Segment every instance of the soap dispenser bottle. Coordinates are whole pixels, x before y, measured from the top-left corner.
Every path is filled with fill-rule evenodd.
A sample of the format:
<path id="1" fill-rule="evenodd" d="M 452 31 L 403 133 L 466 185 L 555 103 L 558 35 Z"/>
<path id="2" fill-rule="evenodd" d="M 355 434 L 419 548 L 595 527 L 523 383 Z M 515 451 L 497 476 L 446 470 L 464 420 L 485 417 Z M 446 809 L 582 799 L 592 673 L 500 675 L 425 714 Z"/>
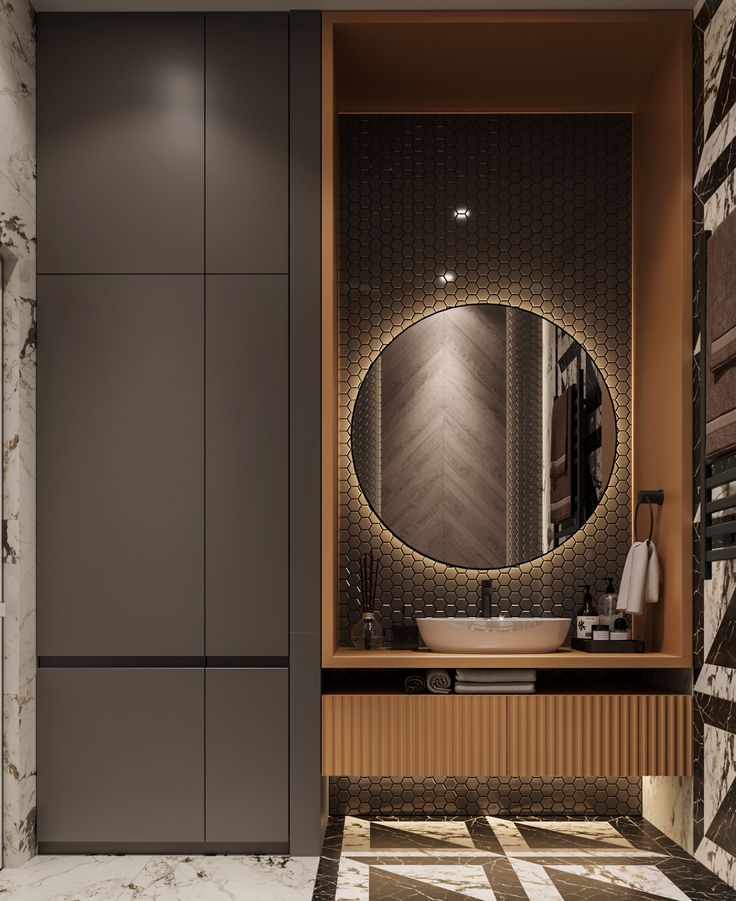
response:
<path id="1" fill-rule="evenodd" d="M 613 579 L 609 577 L 605 593 L 601 595 L 598 601 L 597 609 L 600 624 L 606 625 L 612 629 L 614 622 L 618 616 L 617 612 L 618 596 L 615 590 Z"/>
<path id="2" fill-rule="evenodd" d="M 578 639 L 592 639 L 593 635 L 593 626 L 599 624 L 599 618 L 594 605 L 593 598 L 590 592 L 590 586 L 586 584 L 586 591 L 583 600 L 583 605 L 576 618 L 576 635 Z"/>

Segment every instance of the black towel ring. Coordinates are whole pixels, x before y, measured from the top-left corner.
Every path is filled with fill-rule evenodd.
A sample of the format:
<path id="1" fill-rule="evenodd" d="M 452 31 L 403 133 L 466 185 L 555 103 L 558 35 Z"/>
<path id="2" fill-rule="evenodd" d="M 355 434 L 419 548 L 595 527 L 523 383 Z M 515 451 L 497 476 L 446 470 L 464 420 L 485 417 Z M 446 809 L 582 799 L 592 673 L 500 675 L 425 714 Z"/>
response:
<path id="1" fill-rule="evenodd" d="M 638 514 L 642 503 L 647 503 L 649 511 L 649 533 L 646 541 L 648 545 L 651 544 L 654 528 L 654 518 L 653 505 L 661 506 L 664 501 L 664 490 L 655 490 L 645 491 L 643 490 L 638 492 L 637 502 L 635 510 L 634 523 L 634 536 L 636 541 L 640 541 L 638 534 Z"/>

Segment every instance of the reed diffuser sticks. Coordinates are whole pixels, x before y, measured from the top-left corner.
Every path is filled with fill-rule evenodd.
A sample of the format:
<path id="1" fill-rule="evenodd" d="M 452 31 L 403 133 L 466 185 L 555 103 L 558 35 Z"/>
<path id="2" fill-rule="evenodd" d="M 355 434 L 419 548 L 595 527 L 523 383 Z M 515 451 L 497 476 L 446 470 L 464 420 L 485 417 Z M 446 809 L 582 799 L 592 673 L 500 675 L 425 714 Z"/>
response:
<path id="1" fill-rule="evenodd" d="M 376 611 L 376 604 L 378 588 L 379 566 L 379 559 L 371 550 L 367 553 L 362 553 L 359 561 L 361 618 L 351 627 L 350 640 L 352 646 L 364 650 L 376 650 L 384 648 L 386 644 L 386 636 Z"/>
<path id="2" fill-rule="evenodd" d="M 378 583 L 379 563 L 372 550 L 365 554 L 361 554 L 360 562 L 361 592 L 361 604 L 363 613 L 371 613 L 375 611 L 376 596 Z"/>

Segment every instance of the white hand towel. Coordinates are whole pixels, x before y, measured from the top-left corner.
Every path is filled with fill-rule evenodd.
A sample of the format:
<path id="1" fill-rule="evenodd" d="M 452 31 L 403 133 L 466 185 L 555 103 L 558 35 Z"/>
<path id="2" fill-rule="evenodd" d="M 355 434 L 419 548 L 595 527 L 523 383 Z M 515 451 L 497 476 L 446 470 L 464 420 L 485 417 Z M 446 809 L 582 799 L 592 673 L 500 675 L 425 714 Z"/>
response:
<path id="1" fill-rule="evenodd" d="M 522 669 L 456 669 L 456 681 L 470 683 L 532 683 L 536 681 L 536 670 Z"/>
<path id="2" fill-rule="evenodd" d="M 648 603 L 657 603 L 659 599 L 660 568 L 657 551 L 653 542 L 649 542 L 649 558 L 648 562 L 645 595 L 645 601 Z"/>
<path id="3" fill-rule="evenodd" d="M 646 588 L 649 558 L 647 542 L 635 542 L 628 553 L 619 591 L 618 610 L 633 614 L 641 613 Z"/>
<path id="4" fill-rule="evenodd" d="M 468 683 L 458 682 L 455 687 L 455 693 L 469 695 L 498 694 L 530 694 L 535 693 L 535 684 L 531 682 L 501 683 Z"/>

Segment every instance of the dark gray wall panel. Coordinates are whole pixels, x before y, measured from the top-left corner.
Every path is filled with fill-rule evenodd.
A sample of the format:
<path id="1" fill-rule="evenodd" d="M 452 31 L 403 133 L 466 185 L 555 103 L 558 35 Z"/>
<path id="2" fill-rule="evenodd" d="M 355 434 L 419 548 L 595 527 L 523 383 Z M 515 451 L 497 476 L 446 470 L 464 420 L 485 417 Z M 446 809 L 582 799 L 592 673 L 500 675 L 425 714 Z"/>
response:
<path id="1" fill-rule="evenodd" d="M 290 851 L 297 855 L 319 855 L 321 846 L 321 681 L 320 658 L 321 591 L 321 245 L 321 13 L 312 11 L 290 14 L 290 362 L 290 564 L 292 575 L 290 590 L 290 715 L 291 719 L 290 790 Z"/>
<path id="2" fill-rule="evenodd" d="M 206 675 L 206 838 L 208 842 L 283 842 L 288 840 L 288 673 L 286 669 L 208 669 Z"/>
<path id="3" fill-rule="evenodd" d="M 43 14 L 38 17 L 38 272 L 186 273 L 203 271 L 204 199 L 204 16 L 195 14 Z"/>
<path id="4" fill-rule="evenodd" d="M 192 655 L 203 654 L 203 510 L 203 277 L 196 276 L 40 276 L 38 287 L 38 654 L 43 655 Z"/>
<path id="5" fill-rule="evenodd" d="M 207 410 L 206 437 L 206 534 L 207 610 L 206 649 L 207 655 L 251 656 L 284 655 L 288 653 L 288 285 L 287 276 L 214 276 L 206 277 L 206 388 Z"/>
<path id="6" fill-rule="evenodd" d="M 204 802 L 204 670 L 201 669 L 40 669 L 38 675 L 38 835 L 40 842 L 190 842 L 203 840 Z"/>
<path id="7" fill-rule="evenodd" d="M 207 176 L 206 233 L 207 272 L 234 273 L 285 273 L 288 265 L 288 119 L 289 115 L 288 14 L 283 13 L 207 14 L 206 101 L 206 168 Z"/>

